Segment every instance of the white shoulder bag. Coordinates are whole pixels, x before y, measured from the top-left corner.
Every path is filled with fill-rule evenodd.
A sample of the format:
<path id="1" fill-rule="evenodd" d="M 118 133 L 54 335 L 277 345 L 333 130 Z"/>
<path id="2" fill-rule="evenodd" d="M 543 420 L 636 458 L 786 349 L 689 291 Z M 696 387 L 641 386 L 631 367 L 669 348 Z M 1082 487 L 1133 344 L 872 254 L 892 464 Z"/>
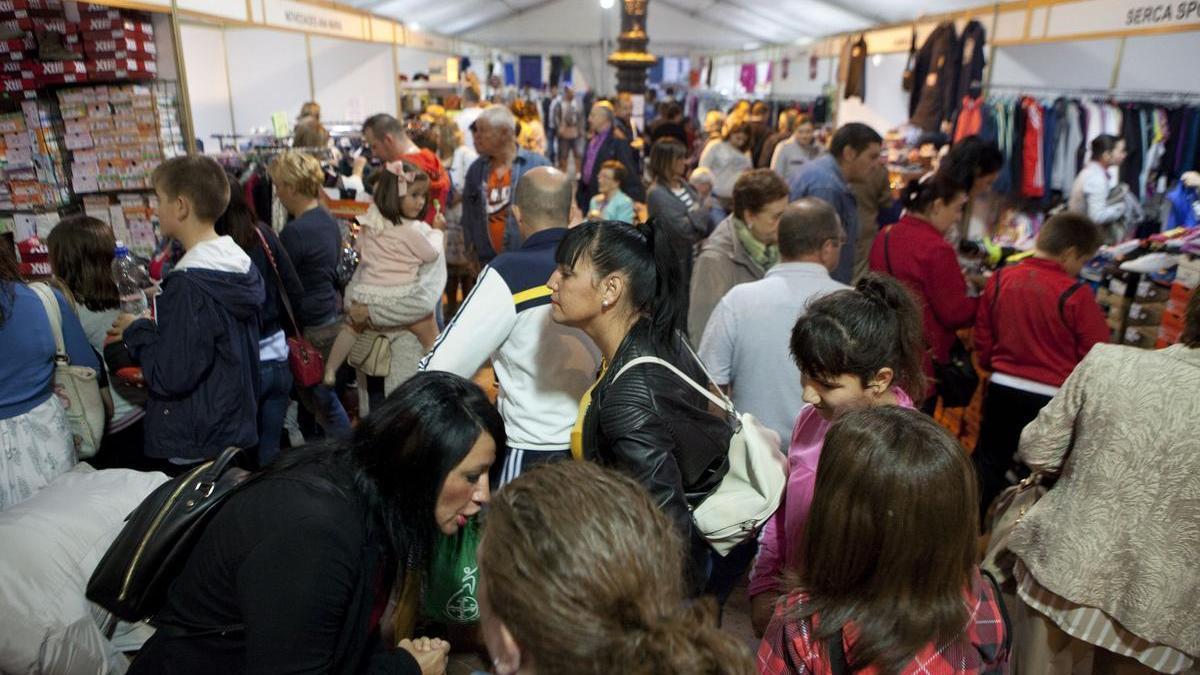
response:
<path id="1" fill-rule="evenodd" d="M 669 362 L 656 357 L 638 357 L 626 364 L 613 379 L 613 383 L 632 367 L 643 364 L 656 364 L 669 370 L 729 415 L 738 420 L 738 426 L 730 440 L 728 448 L 729 470 L 721 481 L 692 512 L 693 520 L 700 533 L 719 555 L 723 556 L 736 546 L 754 536 L 760 527 L 774 514 L 782 498 L 787 480 L 787 459 L 780 449 L 781 442 L 777 433 L 766 427 L 750 414 L 737 412 L 732 401 L 723 393 L 719 396 L 697 383 Z M 692 351 L 693 356 L 704 370 L 703 364 Z"/>
<path id="2" fill-rule="evenodd" d="M 105 431 L 105 412 L 96 372 L 91 368 L 71 365 L 69 356 L 66 350 L 62 327 L 62 319 L 58 302 L 51 288 L 41 282 L 28 286 L 38 294 L 47 315 L 55 341 L 55 367 L 52 384 L 53 393 L 62 401 L 79 460 L 94 457 L 99 448 Z"/>

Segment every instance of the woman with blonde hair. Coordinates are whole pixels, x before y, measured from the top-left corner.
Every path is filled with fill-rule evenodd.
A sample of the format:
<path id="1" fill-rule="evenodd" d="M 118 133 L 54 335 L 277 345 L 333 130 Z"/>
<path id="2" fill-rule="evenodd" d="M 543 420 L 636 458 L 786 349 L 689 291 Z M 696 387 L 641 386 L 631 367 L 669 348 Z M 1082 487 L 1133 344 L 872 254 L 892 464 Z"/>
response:
<path id="1" fill-rule="evenodd" d="M 580 675 L 618 673 L 638 675 L 708 674 L 753 674 L 751 656 L 736 637 L 717 628 L 712 601 L 684 603 L 682 548 L 674 527 L 634 480 L 590 463 L 566 462 L 542 466 L 519 477 L 494 496 L 478 551 L 480 582 L 478 590 L 483 635 L 497 675 L 570 673 Z"/>

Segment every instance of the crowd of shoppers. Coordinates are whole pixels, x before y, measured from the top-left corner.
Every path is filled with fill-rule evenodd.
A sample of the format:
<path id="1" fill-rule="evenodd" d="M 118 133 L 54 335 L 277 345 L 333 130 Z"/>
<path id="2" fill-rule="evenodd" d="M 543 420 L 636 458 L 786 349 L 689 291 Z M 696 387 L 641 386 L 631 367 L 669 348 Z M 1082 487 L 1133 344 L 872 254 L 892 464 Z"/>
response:
<path id="1" fill-rule="evenodd" d="M 24 282 L 8 247 L 0 249 L 0 349 L 12 357 L 0 361 L 0 510 L 27 499 L 79 460 L 65 405 L 54 390 L 57 320 L 69 361 L 96 374 L 110 403 L 95 465 L 183 472 L 232 445 L 250 449 L 262 471 L 221 505 L 178 570 L 131 672 L 445 672 L 451 643 L 418 617 L 436 553 L 448 541 L 471 547 L 476 518 L 487 508 L 468 591 L 480 610 L 479 638 L 495 673 L 1000 673 L 1012 665 L 1034 673 L 1186 671 L 1200 652 L 1190 604 L 1198 583 L 1191 527 L 1198 453 L 1186 393 L 1200 387 L 1200 300 L 1189 301 L 1183 344 L 1153 353 L 1103 345 L 1109 335 L 1092 290 L 1075 279 L 1110 231 L 1080 213 L 1053 216 L 1041 228 L 1032 257 L 982 278 L 967 278 L 948 239 L 972 199 L 988 191 L 1003 165 L 996 147 L 974 136 L 957 141 L 937 170 L 902 187 L 903 216 L 878 228 L 893 199 L 876 130 L 847 123 L 822 143 L 811 119 L 791 109 L 772 121 L 764 103 L 744 102 L 697 125 L 670 99 L 643 126 L 628 95 L 588 103 L 569 86 L 543 106 L 521 100 L 489 105 L 469 86 L 456 121 L 432 106 L 416 128 L 376 114 L 362 128 L 370 154 L 346 180 L 370 203 L 359 222 L 357 267 L 346 279 L 343 230 L 322 202 L 323 168 L 302 149 L 278 154 L 269 172 L 289 221 L 279 233 L 256 220 L 240 185 L 210 159 L 188 156 L 164 163 L 153 175 L 162 231 L 183 249 L 145 316 L 126 315 L 109 271 L 116 242 L 105 224 L 85 217 L 64 219 L 47 240 L 57 289 Z M 782 498 L 762 528 L 721 556 L 700 532 L 694 513 L 731 473 L 731 449 L 750 422 L 715 407 L 689 380 L 729 394 L 736 410 L 763 422 L 787 459 Z M 987 373 L 979 441 L 971 455 L 931 418 L 942 369 L 969 348 Z M 979 570 L 980 529 L 996 496 L 1028 471 L 1052 487 L 1009 534 L 1012 587 L 1002 589 Z M 747 571 L 757 658 L 720 626 L 721 608 Z M 1120 144 L 1101 136 L 1074 201 L 1100 209 L 1098 175 L 1120 160 Z M 313 387 L 295 384 L 288 353 L 301 336 L 321 350 L 330 368 Z M 293 396 L 322 428 L 305 448 L 285 447 L 284 414 Z M 382 372 L 348 358 L 364 338 L 389 345 Z M 341 400 L 349 369 L 357 371 L 359 412 L 349 415 Z M 496 403 L 472 380 L 490 363 Z M 319 111 L 307 111 L 303 138 L 319 133 Z M 454 317 L 439 328 L 443 301 Z M 140 367 L 142 384 L 120 374 Z"/>

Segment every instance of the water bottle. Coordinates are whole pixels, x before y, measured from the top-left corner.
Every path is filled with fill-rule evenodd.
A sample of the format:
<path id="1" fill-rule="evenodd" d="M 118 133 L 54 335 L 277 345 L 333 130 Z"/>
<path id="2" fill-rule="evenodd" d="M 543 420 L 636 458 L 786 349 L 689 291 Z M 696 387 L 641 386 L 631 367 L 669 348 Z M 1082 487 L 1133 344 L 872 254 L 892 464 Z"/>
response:
<path id="1" fill-rule="evenodd" d="M 145 271 L 131 257 L 128 249 L 122 241 L 117 240 L 111 267 L 113 278 L 118 290 L 121 312 L 130 314 L 136 317 L 141 317 L 146 315 L 148 311 L 148 302 L 144 289 L 150 287 L 151 283 Z"/>

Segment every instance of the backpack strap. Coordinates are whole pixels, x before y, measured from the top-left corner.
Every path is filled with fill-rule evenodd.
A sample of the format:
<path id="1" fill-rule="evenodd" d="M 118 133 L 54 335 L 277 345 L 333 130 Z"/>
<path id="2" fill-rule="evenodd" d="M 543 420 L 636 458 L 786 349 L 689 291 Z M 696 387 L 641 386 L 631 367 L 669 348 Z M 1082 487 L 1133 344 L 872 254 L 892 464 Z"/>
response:
<path id="1" fill-rule="evenodd" d="M 1078 281 L 1060 295 L 1057 306 L 1059 316 L 1065 325 L 1067 322 L 1065 311 L 1066 304 L 1074 293 L 1080 289 L 1084 284 L 1086 282 Z"/>
<path id="2" fill-rule="evenodd" d="M 737 415 L 732 402 L 725 395 L 718 396 L 692 379 L 672 364 L 657 357 L 645 356 L 632 359 L 619 370 L 613 378 L 611 382 L 615 383 L 620 377 L 633 367 L 644 364 L 656 364 L 669 370 L 695 390 L 710 400 L 713 404 L 731 414 Z"/>
<path id="3" fill-rule="evenodd" d="M 996 319 L 996 311 L 1001 291 L 1001 278 L 1004 267 L 999 267 L 995 272 L 993 276 L 995 283 L 994 294 L 990 304 L 990 311 L 993 330 L 993 342 L 998 337 L 999 325 Z"/>
<path id="4" fill-rule="evenodd" d="M 991 585 L 997 606 L 999 610 L 1005 632 L 1005 638 L 1003 644 L 1004 653 L 1010 653 L 1012 641 L 1012 632 L 1011 621 L 1003 595 L 999 584 L 994 576 L 988 571 L 980 568 L 981 580 L 985 581 Z"/>

